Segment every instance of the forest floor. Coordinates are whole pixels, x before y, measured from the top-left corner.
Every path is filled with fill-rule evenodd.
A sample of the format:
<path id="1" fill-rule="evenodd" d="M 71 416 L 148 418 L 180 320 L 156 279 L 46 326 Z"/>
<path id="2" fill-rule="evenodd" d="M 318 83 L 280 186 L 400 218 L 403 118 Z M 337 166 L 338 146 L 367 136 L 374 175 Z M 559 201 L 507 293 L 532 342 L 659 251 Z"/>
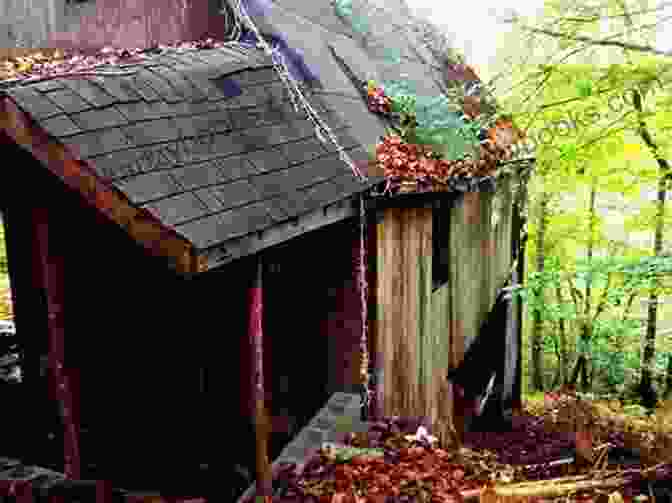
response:
<path id="1" fill-rule="evenodd" d="M 345 444 L 328 445 L 302 466 L 287 465 L 273 484 L 279 489 L 272 501 L 303 503 L 395 503 L 408 502 L 437 503 L 476 501 L 483 503 L 536 503 L 555 500 L 565 503 L 640 503 L 672 503 L 672 408 L 666 403 L 648 418 L 624 413 L 622 407 L 614 402 L 581 399 L 574 395 L 546 393 L 541 400 L 528 400 L 523 411 L 513 416 L 511 425 L 502 431 L 471 432 L 466 434 L 462 445 L 443 446 L 436 438 L 426 436 L 418 421 L 396 417 L 374 422 L 366 434 L 351 434 Z"/>

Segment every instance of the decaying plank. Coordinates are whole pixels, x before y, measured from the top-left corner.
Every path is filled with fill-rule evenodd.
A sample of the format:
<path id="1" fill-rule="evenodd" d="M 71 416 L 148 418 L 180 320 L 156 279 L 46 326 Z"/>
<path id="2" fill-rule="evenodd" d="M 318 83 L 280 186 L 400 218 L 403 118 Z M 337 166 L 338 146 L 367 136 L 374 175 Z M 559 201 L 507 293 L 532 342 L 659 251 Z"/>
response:
<path id="1" fill-rule="evenodd" d="M 252 366 L 254 370 L 251 376 L 254 380 L 254 402 L 255 434 L 257 495 L 262 496 L 266 499 L 270 498 L 272 494 L 272 475 L 268 458 L 268 437 L 270 429 L 270 423 L 267 413 L 264 397 L 263 343 L 263 330 L 262 326 L 263 312 L 262 262 L 261 258 L 257 258 L 255 277 L 249 291 L 249 337 L 253 349 L 252 354 L 253 359 Z"/>
<path id="2" fill-rule="evenodd" d="M 76 479 L 80 478 L 79 431 L 73 412 L 75 407 L 68 370 L 65 366 L 64 339 L 64 255 L 48 208 L 39 204 L 32 208 L 32 220 L 34 228 L 37 260 L 36 273 L 45 296 L 48 315 L 47 320 L 47 328 L 49 336 L 49 373 L 54 394 L 60 402 L 64 433 L 64 471 L 67 478 Z"/>

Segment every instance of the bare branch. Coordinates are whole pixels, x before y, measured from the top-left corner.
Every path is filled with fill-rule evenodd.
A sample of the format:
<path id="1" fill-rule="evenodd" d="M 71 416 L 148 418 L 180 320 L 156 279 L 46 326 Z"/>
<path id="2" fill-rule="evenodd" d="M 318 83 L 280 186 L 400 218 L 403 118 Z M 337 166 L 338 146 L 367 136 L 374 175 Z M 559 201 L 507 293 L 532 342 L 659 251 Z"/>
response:
<path id="1" fill-rule="evenodd" d="M 630 128 L 627 125 L 621 128 L 610 130 L 611 127 L 619 123 L 623 120 L 634 111 L 630 110 L 624 114 L 617 119 L 613 121 L 608 125 L 604 128 L 605 134 L 591 140 L 581 145 L 579 145 L 578 150 L 586 148 L 593 144 L 598 142 L 607 137 L 615 133 L 622 131 L 628 130 Z"/>
<path id="2" fill-rule="evenodd" d="M 556 106 L 562 105 L 576 101 L 587 99 L 581 95 L 576 97 L 570 98 L 563 100 L 547 104 L 542 105 L 538 108 L 543 109 L 550 108 Z M 604 90 L 595 91 L 591 96 L 602 94 L 613 91 L 613 90 L 620 89 L 620 87 L 611 87 L 613 88 L 602 89 Z"/>
<path id="3" fill-rule="evenodd" d="M 633 303 L 634 299 L 637 295 L 637 291 L 633 291 L 630 295 L 626 304 L 626 306 L 624 312 L 623 311 L 622 321 L 625 321 L 629 316 Z"/>
<path id="4" fill-rule="evenodd" d="M 656 7 L 651 9 L 647 9 L 630 13 L 626 13 L 607 16 L 595 16 L 582 18 L 578 17 L 566 17 L 560 19 L 566 21 L 580 23 L 590 23 L 598 21 L 602 19 L 611 19 L 620 18 L 624 17 L 650 13 L 665 9 L 667 7 L 672 5 L 672 2 L 663 2 Z"/>
<path id="5" fill-rule="evenodd" d="M 570 276 L 567 276 L 566 279 L 570 287 L 570 293 L 576 308 L 577 314 L 579 313 L 579 307 L 580 303 L 583 299 L 581 292 L 577 289 L 572 280 Z"/>
<path id="6" fill-rule="evenodd" d="M 607 272 L 607 282 L 603 290 L 595 313 L 592 319 L 593 325 L 601 313 L 605 311 L 606 305 L 607 294 L 610 287 L 611 286 L 612 272 Z"/>
<path id="7" fill-rule="evenodd" d="M 603 39 L 596 39 L 580 35 L 571 35 L 541 28 L 521 27 L 525 30 L 535 33 L 543 34 L 552 37 L 588 43 L 589 45 L 608 46 L 612 46 L 635 51 L 655 54 L 668 57 L 672 57 L 672 51 L 665 51 L 659 50 L 651 46 L 634 44 L 616 40 L 609 40 L 623 34 L 622 33 Z M 661 21 L 672 19 L 672 16 L 668 16 Z"/>

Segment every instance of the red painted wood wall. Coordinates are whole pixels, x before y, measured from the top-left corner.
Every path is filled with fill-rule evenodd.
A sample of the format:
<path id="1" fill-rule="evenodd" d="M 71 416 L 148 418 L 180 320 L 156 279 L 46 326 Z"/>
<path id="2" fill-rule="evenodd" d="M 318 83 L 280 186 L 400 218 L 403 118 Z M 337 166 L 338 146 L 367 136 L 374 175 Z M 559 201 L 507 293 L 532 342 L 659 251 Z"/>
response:
<path id="1" fill-rule="evenodd" d="M 120 485 L 160 482 L 170 468 L 186 475 L 203 463 L 222 463 L 221 453 L 230 439 L 230 431 L 242 431 L 250 422 L 246 295 L 253 272 L 253 256 L 190 280 L 178 279 L 161 261 L 148 256 L 144 249 L 130 240 L 124 230 L 104 218 L 23 151 L 22 176 L 12 178 L 10 196 L 3 200 L 8 207 L 9 265 L 15 296 L 18 333 L 30 333 L 25 378 L 32 391 L 29 398 L 38 421 L 26 426 L 25 438 L 33 439 L 34 464 L 58 467 L 62 460 L 62 437 L 47 442 L 47 432 L 62 430 L 43 378 L 39 378 L 39 358 L 48 352 L 47 313 L 42 293 L 31 286 L 36 278 L 25 249 L 37 249 L 33 244 L 34 225 L 27 210 L 37 203 L 46 206 L 64 257 L 63 293 L 65 365 L 80 403 L 73 411 L 82 427 L 81 440 L 82 477 L 118 480 Z M 294 418 L 303 424 L 314 416 L 334 391 L 352 390 L 358 381 L 359 339 L 361 332 L 359 294 L 355 280 L 358 237 L 357 218 L 316 230 L 264 251 L 264 369 L 269 410 L 278 428 L 275 456 L 288 438 L 282 436 L 282 418 Z M 46 454 L 56 461 L 56 465 L 43 462 Z M 279 385 L 282 377 L 288 377 L 284 391 Z M 172 456 L 163 455 L 167 444 Z M 3 179 L 2 187 L 8 187 L 9 179 Z"/>
<path id="2" fill-rule="evenodd" d="M 97 49 L 105 46 L 120 47 L 147 47 L 157 43 L 166 44 L 186 40 L 195 40 L 209 37 L 221 39 L 224 35 L 225 23 L 224 17 L 219 14 L 219 2 L 215 0 L 96 0 L 96 12 L 92 15 L 82 15 L 78 29 L 51 34 L 50 46 L 62 48 Z"/>
<path id="3" fill-rule="evenodd" d="M 264 306 L 265 379 L 267 384 L 267 399 L 273 416 L 279 418 L 287 414 L 302 426 L 313 417 L 333 393 L 339 391 L 354 391 L 358 382 L 359 340 L 361 332 L 359 292 L 357 286 L 354 260 L 358 251 L 358 219 L 350 219 L 312 232 L 265 251 Z"/>

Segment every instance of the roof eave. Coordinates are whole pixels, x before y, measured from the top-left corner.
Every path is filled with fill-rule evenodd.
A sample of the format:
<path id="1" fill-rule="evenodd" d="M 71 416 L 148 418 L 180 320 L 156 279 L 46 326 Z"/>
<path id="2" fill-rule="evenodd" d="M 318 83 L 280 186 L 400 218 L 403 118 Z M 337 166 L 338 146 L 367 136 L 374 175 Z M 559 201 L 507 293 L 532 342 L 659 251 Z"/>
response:
<path id="1" fill-rule="evenodd" d="M 205 272 L 227 264 L 237 259 L 260 252 L 265 249 L 325 226 L 359 215 L 359 207 L 356 203 L 360 193 L 355 193 L 345 198 L 294 218 L 289 219 L 266 229 L 229 240 L 207 248 L 196 251 L 197 272 Z"/>
<path id="2" fill-rule="evenodd" d="M 82 195 L 86 202 L 126 230 L 133 239 L 144 247 L 153 255 L 167 259 L 169 266 L 179 274 L 188 275 L 196 271 L 196 261 L 192 244 L 172 229 L 165 226 L 153 215 L 146 210 L 133 207 L 124 194 L 117 189 L 104 183 L 84 162 L 78 160 L 60 143 L 50 136 L 31 119 L 30 115 L 21 110 L 11 98 L 7 95 L 0 97 L 0 130 L 9 136 L 15 143 L 29 152 L 51 172 L 68 186 Z"/>

